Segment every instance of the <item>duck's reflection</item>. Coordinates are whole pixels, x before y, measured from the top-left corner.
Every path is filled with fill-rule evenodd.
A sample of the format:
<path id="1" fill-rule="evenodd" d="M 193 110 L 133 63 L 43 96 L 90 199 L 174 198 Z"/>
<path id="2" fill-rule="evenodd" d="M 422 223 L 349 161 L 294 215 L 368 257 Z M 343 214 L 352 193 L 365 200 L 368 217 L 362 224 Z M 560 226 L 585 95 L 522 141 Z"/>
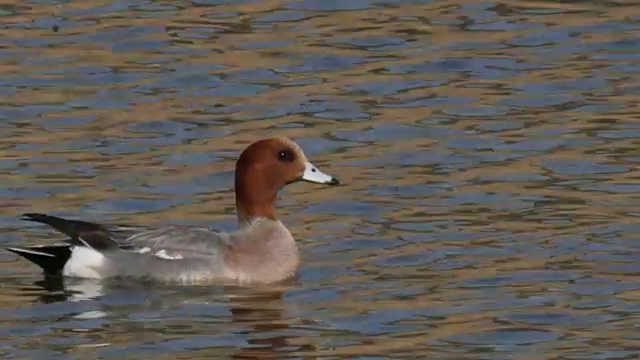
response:
<path id="1" fill-rule="evenodd" d="M 98 281 L 87 279 L 74 279 L 70 281 L 58 276 L 54 277 L 47 276 L 43 280 L 35 282 L 35 285 L 42 287 L 47 292 L 40 294 L 40 301 L 47 304 L 50 303 L 66 301 L 78 301 L 96 299 L 100 298 L 103 294 L 104 285 Z"/>
<path id="2" fill-rule="evenodd" d="M 228 308 L 233 326 L 230 331 L 246 341 L 246 345 L 238 347 L 231 357 L 240 359 L 255 358 L 281 358 L 288 352 L 314 352 L 312 346 L 296 345 L 291 341 L 296 335 L 296 330 L 290 326 L 297 322 L 297 317 L 293 315 L 295 306 L 283 300 L 283 294 L 295 284 L 295 280 L 291 280 L 275 285 L 253 288 L 245 288 L 226 286 L 208 288 L 204 287 L 182 287 L 135 283 L 117 282 L 103 282 L 91 280 L 48 277 L 34 284 L 45 290 L 39 294 L 39 301 L 43 303 L 93 301 L 94 305 L 90 311 L 74 315 L 76 319 L 91 317 L 106 317 L 119 318 L 129 315 L 121 313 L 124 308 L 109 306 L 105 298 L 139 298 L 141 303 L 126 310 L 130 312 L 154 311 L 160 314 L 182 306 L 193 304 L 210 304 L 214 306 L 223 305 Z M 216 347 L 196 351 L 203 355 L 216 353 Z M 199 331 L 194 328 L 194 334 Z"/>
<path id="3" fill-rule="evenodd" d="M 290 307 L 282 298 L 283 293 L 289 288 L 283 286 L 277 289 L 273 288 L 267 289 L 244 289 L 239 292 L 235 288 L 233 304 L 230 308 L 233 322 L 237 324 L 243 324 L 247 330 L 243 332 L 247 340 L 247 345 L 239 348 L 232 358 L 241 359 L 270 358 L 281 358 L 289 352 L 296 352 L 303 351 L 308 352 L 314 350 L 303 346 L 297 345 L 292 341 L 296 336 L 295 328 L 291 327 L 292 323 Z"/>

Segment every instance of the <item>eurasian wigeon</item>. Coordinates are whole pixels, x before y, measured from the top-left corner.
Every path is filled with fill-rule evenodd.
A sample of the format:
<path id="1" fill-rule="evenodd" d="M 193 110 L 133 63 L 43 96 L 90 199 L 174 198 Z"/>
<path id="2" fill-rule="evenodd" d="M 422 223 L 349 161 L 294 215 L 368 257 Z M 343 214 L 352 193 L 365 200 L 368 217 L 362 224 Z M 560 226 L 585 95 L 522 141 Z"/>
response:
<path id="1" fill-rule="evenodd" d="M 64 244 L 8 248 L 8 250 L 22 256 L 42 268 L 45 274 L 98 279 L 121 277 L 192 284 L 215 281 L 231 281 L 241 284 L 277 282 L 294 275 L 299 263 L 298 248 L 290 232 L 275 216 L 274 206 L 278 191 L 287 185 L 300 180 L 322 184 L 335 185 L 339 183 L 337 179 L 320 171 L 308 161 L 300 147 L 288 138 L 281 137 L 261 140 L 252 144 L 242 152 L 236 164 L 235 179 L 235 191 L 238 222 L 238 230 L 230 233 L 214 231 L 205 227 L 172 225 L 160 227 L 128 226 L 70 220 L 43 214 L 25 214 L 23 219 L 47 224 L 69 237 Z"/>

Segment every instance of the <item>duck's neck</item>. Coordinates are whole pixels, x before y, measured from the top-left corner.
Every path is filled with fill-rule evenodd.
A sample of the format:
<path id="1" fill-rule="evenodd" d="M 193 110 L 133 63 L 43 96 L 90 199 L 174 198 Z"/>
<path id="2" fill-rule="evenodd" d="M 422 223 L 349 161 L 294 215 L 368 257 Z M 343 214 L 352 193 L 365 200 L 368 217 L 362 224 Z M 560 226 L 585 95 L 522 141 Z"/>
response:
<path id="1" fill-rule="evenodd" d="M 236 171 L 235 186 L 236 206 L 238 221 L 238 226 L 241 228 L 245 227 L 255 219 L 263 218 L 272 220 L 276 220 L 274 207 L 277 196 L 277 191 L 270 190 L 268 186 L 264 186 L 264 182 L 261 181 L 247 171 Z"/>
<path id="2" fill-rule="evenodd" d="M 254 220 L 259 219 L 263 219 L 276 220 L 274 210 L 272 205 L 270 205 L 259 203 L 254 203 L 250 206 L 246 206 L 239 203 L 236 205 L 237 213 L 238 228 L 244 228 L 250 225 Z"/>

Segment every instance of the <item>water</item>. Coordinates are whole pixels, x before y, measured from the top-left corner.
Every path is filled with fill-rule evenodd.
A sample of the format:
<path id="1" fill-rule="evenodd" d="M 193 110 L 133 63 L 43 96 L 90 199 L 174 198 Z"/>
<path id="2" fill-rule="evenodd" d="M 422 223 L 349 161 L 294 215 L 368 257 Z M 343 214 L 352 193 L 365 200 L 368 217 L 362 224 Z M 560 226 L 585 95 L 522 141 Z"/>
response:
<path id="1" fill-rule="evenodd" d="M 0 251 L 0 354 L 4 359 L 141 358 L 322 358 L 557 359 L 627 359 L 640 355 L 636 321 L 640 296 L 638 166 L 640 67 L 640 7 L 630 2 L 363 1 L 54 1 L 5 2 L 0 8 L 0 194 L 0 246 L 54 242 L 51 229 L 19 221 L 20 213 L 35 211 L 100 221 L 206 224 L 229 231 L 235 226 L 232 181 L 234 159 L 249 142 L 268 136 L 291 136 L 299 142 L 316 165 L 341 179 L 343 186 L 329 188 L 306 184 L 292 185 L 281 194 L 279 213 L 299 241 L 304 260 L 296 278 L 276 286 L 243 289 L 227 287 L 195 288 L 69 281 L 65 284 L 45 283 L 35 267 L 7 252 Z"/>

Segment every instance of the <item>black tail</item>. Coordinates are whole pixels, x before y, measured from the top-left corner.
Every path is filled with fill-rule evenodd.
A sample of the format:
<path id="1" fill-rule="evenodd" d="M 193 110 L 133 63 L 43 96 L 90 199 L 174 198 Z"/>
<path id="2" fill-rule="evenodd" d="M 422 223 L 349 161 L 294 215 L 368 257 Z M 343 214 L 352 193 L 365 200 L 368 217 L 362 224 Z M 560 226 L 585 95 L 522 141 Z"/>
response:
<path id="1" fill-rule="evenodd" d="M 104 229 L 101 225 L 89 222 L 76 220 L 69 220 L 62 218 L 44 214 L 33 213 L 23 214 L 23 220 L 32 221 L 47 224 L 70 238 L 70 244 L 46 245 L 8 248 L 6 249 L 23 257 L 37 265 L 43 269 L 46 275 L 56 275 L 60 274 L 71 255 L 71 245 L 86 243 L 79 238 L 86 237 L 90 239 L 104 240 L 105 236 L 103 234 Z M 109 239 L 107 235 L 106 239 L 107 243 Z"/>
<path id="2" fill-rule="evenodd" d="M 70 245 L 64 245 L 39 246 L 6 248 L 10 251 L 23 257 L 37 265 L 43 269 L 46 275 L 59 275 L 62 271 L 71 254 Z"/>

